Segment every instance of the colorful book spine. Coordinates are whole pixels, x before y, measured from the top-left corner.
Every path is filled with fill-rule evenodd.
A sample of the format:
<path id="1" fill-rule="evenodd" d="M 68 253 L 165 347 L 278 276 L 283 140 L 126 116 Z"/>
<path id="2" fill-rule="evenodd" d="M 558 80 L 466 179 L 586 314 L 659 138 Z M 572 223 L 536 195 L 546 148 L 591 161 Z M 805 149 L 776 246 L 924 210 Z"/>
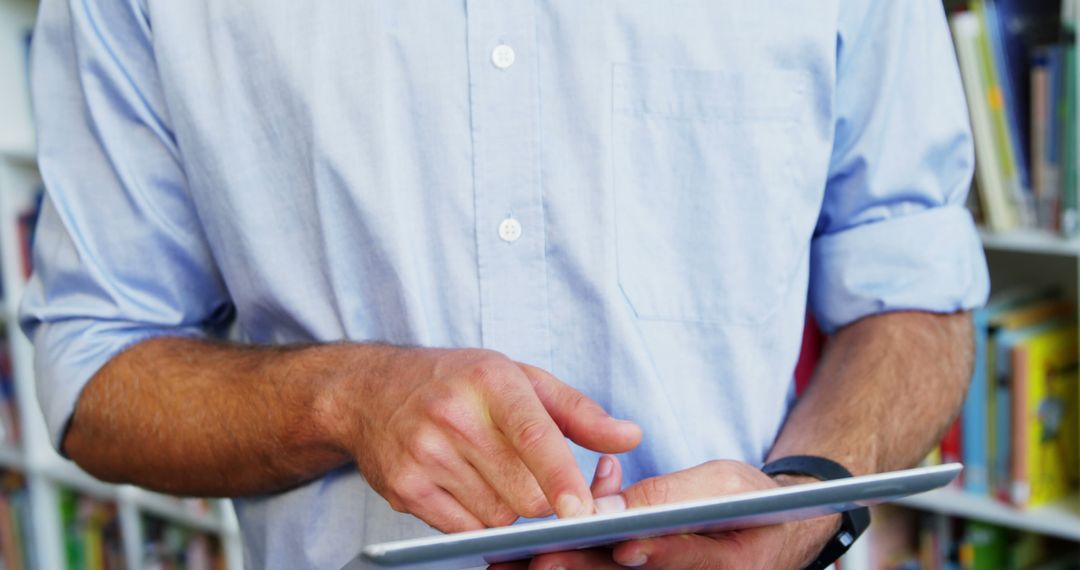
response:
<path id="1" fill-rule="evenodd" d="M 1012 127 L 1009 117 L 1005 83 L 1001 79 L 999 44 L 993 20 L 994 9 L 992 4 L 984 0 L 974 0 L 971 5 L 972 12 L 979 18 L 978 52 L 982 92 L 986 98 L 989 111 L 992 131 L 993 150 L 997 157 L 1001 176 L 1019 223 L 1025 225 L 1033 225 L 1031 205 L 1021 179 Z"/>
<path id="2" fill-rule="evenodd" d="M 1024 100 L 1018 80 L 1011 76 L 1015 66 L 1011 66 L 1007 51 L 1011 36 L 1016 35 L 1010 32 L 1008 24 L 1002 19 L 1001 8 L 1003 3 L 999 0 L 985 0 L 984 9 L 988 45 L 992 62 L 1003 102 L 1003 112 L 1009 149 L 1016 174 L 1016 181 L 1025 201 L 1029 200 L 1031 186 L 1030 177 L 1025 158 L 1022 129 L 1023 121 L 1018 111 L 1020 102 Z"/>
<path id="3" fill-rule="evenodd" d="M 1070 44 L 1063 49 L 1064 85 L 1060 114 L 1062 123 L 1061 134 L 1063 142 L 1061 148 L 1062 155 L 1058 163 L 1062 165 L 1061 214 L 1060 230 L 1066 236 L 1076 236 L 1080 227 L 1077 196 L 1077 163 L 1079 159 L 1077 145 L 1077 69 L 1076 48 L 1075 44 Z"/>
<path id="4" fill-rule="evenodd" d="M 965 469 L 963 476 L 963 484 L 966 491 L 985 495 L 988 491 L 987 454 L 987 432 L 988 428 L 987 407 L 987 341 L 990 312 L 986 309 L 976 310 L 973 316 L 975 336 L 975 358 L 973 374 L 961 416 L 962 426 L 962 456 Z"/>
<path id="5" fill-rule="evenodd" d="M 1078 421 L 1078 342 L 1076 323 L 1068 323 L 1041 332 L 1022 341 L 1014 350 L 1014 392 L 1018 395 L 1014 410 L 1014 490 L 1011 501 L 1020 508 L 1037 507 L 1068 495 L 1080 469 L 1080 457 Z"/>
<path id="6" fill-rule="evenodd" d="M 1017 226 L 1017 212 L 1012 200 L 1011 192 L 999 158 L 994 114 L 992 108 L 998 102 L 986 89 L 987 80 L 983 76 L 985 72 L 982 60 L 981 38 L 983 34 L 983 25 L 979 16 L 972 12 L 959 12 L 950 17 L 950 24 L 955 44 L 971 121 L 976 153 L 976 177 L 981 207 L 986 224 L 994 231 L 1005 231 Z"/>

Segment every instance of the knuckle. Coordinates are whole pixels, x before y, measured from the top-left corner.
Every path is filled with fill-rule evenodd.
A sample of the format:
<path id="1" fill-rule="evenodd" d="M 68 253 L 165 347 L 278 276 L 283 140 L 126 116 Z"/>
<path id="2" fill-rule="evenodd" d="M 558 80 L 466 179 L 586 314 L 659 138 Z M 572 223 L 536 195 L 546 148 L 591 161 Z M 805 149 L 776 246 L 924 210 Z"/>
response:
<path id="1" fill-rule="evenodd" d="M 408 501 L 402 492 L 409 492 L 400 484 L 394 483 L 383 494 L 386 499 L 393 510 L 400 513 L 409 513 Z"/>
<path id="2" fill-rule="evenodd" d="M 582 393 L 575 390 L 570 392 L 568 398 L 568 406 L 571 411 L 583 413 L 593 411 L 593 401 Z"/>
<path id="3" fill-rule="evenodd" d="M 669 503 L 670 491 L 668 484 L 662 479 L 658 478 L 651 478 L 642 481 L 639 485 L 639 489 L 642 497 L 648 505 L 659 505 Z"/>
<path id="4" fill-rule="evenodd" d="M 537 418 L 531 418 L 523 420 L 516 426 L 515 433 L 519 449 L 524 453 L 531 454 L 542 448 L 548 436 L 548 426 L 541 420 Z"/>
<path id="5" fill-rule="evenodd" d="M 517 513 L 508 507 L 500 504 L 493 511 L 489 517 L 489 525 L 495 527 L 499 527 L 508 526 L 512 524 L 519 518 Z"/>
<path id="6" fill-rule="evenodd" d="M 421 434 L 415 437 L 410 447 L 413 456 L 419 464 L 429 467 L 436 466 L 445 466 L 447 463 L 448 448 L 441 439 L 433 434 Z"/>
<path id="7" fill-rule="evenodd" d="M 482 389 L 490 389 L 497 388 L 506 382 L 508 378 L 512 378 L 518 370 L 516 366 L 505 357 L 501 355 L 485 355 L 472 363 L 468 369 L 466 375 L 467 380 L 472 384 Z"/>
<path id="8" fill-rule="evenodd" d="M 411 512 L 417 505 L 421 505 L 433 495 L 434 489 L 426 483 L 426 479 L 416 473 L 407 473 L 397 476 L 391 486 L 392 499 L 391 505 L 397 512 Z"/>
<path id="9" fill-rule="evenodd" d="M 531 493 L 522 500 L 519 511 L 521 515 L 527 518 L 538 518 L 546 516 L 551 513 L 551 508 L 546 498 L 538 491 L 534 493 Z"/>
<path id="10" fill-rule="evenodd" d="M 463 407 L 459 398 L 452 395 L 447 394 L 431 398 L 425 403 L 425 413 L 435 424 L 444 427 L 456 427 L 467 421 L 468 413 Z"/>
<path id="11" fill-rule="evenodd" d="M 429 416 L 435 427 L 451 438 L 474 445 L 484 441 L 485 423 L 475 410 L 471 409 L 466 401 L 459 399 L 448 399 L 441 402 L 429 410 Z"/>
<path id="12" fill-rule="evenodd" d="M 422 514 L 413 514 L 431 526 L 443 533 L 455 533 L 470 530 L 472 526 L 467 516 L 462 513 L 454 512 L 445 513 L 439 512 L 426 512 Z"/>

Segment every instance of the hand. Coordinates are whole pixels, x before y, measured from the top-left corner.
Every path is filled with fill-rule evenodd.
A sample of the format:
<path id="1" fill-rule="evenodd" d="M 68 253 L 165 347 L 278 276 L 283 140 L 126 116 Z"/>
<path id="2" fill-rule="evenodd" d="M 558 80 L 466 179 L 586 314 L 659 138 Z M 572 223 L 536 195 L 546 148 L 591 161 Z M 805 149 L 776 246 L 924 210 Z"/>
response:
<path id="1" fill-rule="evenodd" d="M 599 405 L 541 369 L 514 362 L 493 351 L 474 350 L 401 349 L 388 359 L 380 385 L 365 389 L 346 384 L 334 397 L 338 407 L 331 415 L 345 420 L 336 426 L 337 438 L 356 458 L 359 469 L 371 486 L 399 512 L 411 513 L 437 529 L 449 533 L 511 524 L 519 517 L 542 517 L 554 512 L 562 518 L 594 513 L 591 492 L 564 438 L 599 452 L 618 453 L 637 447 L 642 431 L 634 423 L 612 419 Z"/>
<path id="2" fill-rule="evenodd" d="M 812 561 L 839 527 L 839 515 L 750 529 L 703 535 L 675 535 L 621 543 L 610 548 L 556 553 L 539 556 L 530 561 L 493 565 L 490 570 L 618 569 L 628 567 L 651 569 L 703 569 L 726 568 L 751 569 L 799 569 Z M 599 476 L 602 469 L 618 476 L 621 471 L 613 457 L 601 458 L 593 485 L 600 513 L 780 487 L 780 484 L 758 470 L 744 463 L 731 461 L 714 461 L 683 471 L 642 481 L 620 493 L 608 494 L 622 483 Z M 605 460 L 614 462 L 616 467 L 604 467 Z"/>

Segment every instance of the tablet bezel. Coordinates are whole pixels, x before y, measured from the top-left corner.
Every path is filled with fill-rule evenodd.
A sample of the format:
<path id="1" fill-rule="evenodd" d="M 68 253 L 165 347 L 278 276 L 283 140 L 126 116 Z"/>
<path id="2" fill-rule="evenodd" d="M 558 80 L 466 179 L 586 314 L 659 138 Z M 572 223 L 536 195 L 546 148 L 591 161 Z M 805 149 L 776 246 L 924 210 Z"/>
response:
<path id="1" fill-rule="evenodd" d="M 462 568 L 521 559 L 544 553 L 585 548 L 659 535 L 710 532 L 747 528 L 824 515 L 884 502 L 942 487 L 954 479 L 963 470 L 959 462 L 945 465 L 918 468 L 673 504 L 634 509 L 623 512 L 571 519 L 554 520 L 445 535 L 426 537 L 369 545 L 345 568 Z"/>

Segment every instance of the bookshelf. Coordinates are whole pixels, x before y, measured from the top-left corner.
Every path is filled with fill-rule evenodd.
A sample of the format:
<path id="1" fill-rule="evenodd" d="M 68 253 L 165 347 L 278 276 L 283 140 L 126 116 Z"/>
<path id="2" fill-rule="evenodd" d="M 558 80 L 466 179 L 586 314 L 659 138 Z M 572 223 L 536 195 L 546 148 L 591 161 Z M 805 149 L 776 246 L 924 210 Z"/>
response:
<path id="1" fill-rule="evenodd" d="M 980 233 L 984 249 L 993 252 L 1009 252 L 1055 256 L 1080 257 L 1080 238 L 1067 239 L 1042 230 L 1030 229 L 1018 229 L 1002 233 L 997 233 L 981 230 Z"/>
<path id="2" fill-rule="evenodd" d="M 1075 495 L 1053 504 L 1026 511 L 1013 508 L 990 498 L 976 495 L 952 489 L 942 489 L 898 501 L 904 506 L 951 516 L 979 520 L 1018 530 L 1046 535 L 1073 541 L 1080 542 L 1080 495 Z"/>
<path id="3" fill-rule="evenodd" d="M 1051 214 L 1037 208 L 1013 217 L 1026 222 L 1004 231 L 980 230 L 980 236 L 988 261 L 993 291 L 1005 291 L 1019 286 L 1054 287 L 1061 291 L 1064 298 L 1072 301 L 1075 307 L 1080 291 L 1080 237 L 1061 237 L 1060 233 L 1030 227 L 1036 225 L 1045 227 L 1056 225 L 1051 220 L 1061 220 L 1060 227 L 1068 227 L 1065 216 L 1056 217 L 1067 209 L 1071 195 L 1075 201 L 1075 181 L 1064 174 L 1080 165 L 1080 153 L 1075 145 L 1064 144 L 1052 153 L 1046 141 L 1053 138 L 1045 126 L 1051 121 L 1057 121 L 1058 136 L 1062 141 L 1078 128 L 1076 114 L 1063 107 L 1080 108 L 1080 97 L 1075 89 L 1064 87 L 1071 80 L 1064 80 L 1055 91 L 1051 89 L 1041 93 L 1042 97 L 1059 97 L 1058 106 L 1046 103 L 1044 109 L 1055 109 L 1056 114 L 1030 108 L 1030 161 L 1025 163 L 1032 173 L 1041 170 L 1041 177 L 1031 176 L 1031 189 L 1041 180 L 1041 185 L 1035 190 L 1060 192 L 1058 206 L 1062 211 Z M 898 504 L 925 518 L 919 528 L 919 561 L 925 562 L 927 557 L 924 533 L 935 537 L 930 547 L 930 559 L 940 560 L 949 553 L 942 542 L 959 549 L 960 562 L 964 561 L 964 547 L 955 541 L 968 541 L 965 548 L 978 549 L 978 540 L 966 533 L 973 525 L 960 523 L 965 530 L 962 537 L 957 535 L 957 521 L 974 521 L 1055 541 L 1056 546 L 1073 558 L 1080 547 L 1080 489 L 1072 488 L 1072 494 L 1044 505 L 1028 509 L 1017 508 L 985 494 L 968 493 L 956 486 L 900 500 Z M 979 118 L 980 107 L 970 103 L 973 97 L 972 84 L 986 88 L 987 73 L 993 75 L 1016 61 L 1006 62 L 1002 59 L 1005 48 L 996 48 L 993 39 L 986 39 L 985 30 L 994 28 L 994 18 L 1008 19 L 1009 28 L 1014 31 L 1029 25 L 1026 38 L 1036 37 L 1034 44 L 1075 42 L 1068 32 L 1058 33 L 1052 40 L 1044 33 L 1035 31 L 1035 19 L 1021 20 L 1016 6 L 1034 6 L 1025 2 L 998 0 L 946 1 L 946 5 L 954 11 L 966 3 L 980 19 L 985 41 L 983 57 L 989 57 L 993 62 L 985 62 L 974 75 L 963 64 L 964 53 L 959 54 L 974 129 L 987 128 L 986 116 Z M 980 145 L 976 153 L 977 160 L 993 159 L 977 166 L 977 182 L 1001 183 L 987 175 L 987 165 L 997 161 L 1009 161 L 1001 147 L 1023 140 L 1021 122 L 1014 116 L 1000 118 L 1000 125 L 1009 124 L 1013 132 L 996 130 L 992 136 L 983 131 L 983 142 L 990 140 L 995 143 L 994 150 Z M 869 540 L 863 545 L 857 559 L 847 568 L 868 568 L 883 564 L 880 552 L 870 553 L 880 541 L 889 542 L 888 536 L 875 536 L 872 529 Z M 1063 0 L 1059 20 L 1065 30 L 1080 28 L 1080 1 Z M 1075 75 L 1080 64 L 1062 55 L 1061 66 L 1055 70 L 1042 59 L 1040 74 L 1062 73 Z M 1019 210 L 1037 203 L 1038 198 L 1031 199 L 1032 192 L 1026 190 L 1029 201 L 1022 201 L 1011 194 L 1005 200 Z M 1002 386 L 1015 386 L 1015 377 L 1010 365 L 1002 377 L 987 381 Z M 1021 79 L 1031 81 L 1031 104 L 1046 100 L 1035 95 L 1035 85 L 1045 78 L 1033 73 Z M 1020 557 L 1020 535 L 1012 533 L 1010 541 L 1000 546 Z M 986 203 L 991 184 L 986 184 L 978 194 L 981 209 L 986 215 Z M 954 19 L 954 40 L 965 36 L 957 33 L 958 21 L 970 25 L 974 19 L 970 15 Z M 1054 49 L 1044 47 L 1030 52 L 1041 54 L 1026 61 L 1035 62 Z M 993 112 L 1009 113 L 1011 108 L 1007 101 Z M 999 87 L 979 95 L 999 94 L 1010 87 Z M 885 521 L 882 532 L 895 531 Z M 989 399 L 990 408 L 1002 405 Z M 958 51 L 971 50 L 961 43 Z M 1049 176 L 1048 172 L 1061 174 L 1060 178 Z M 1066 429 L 1078 430 L 1080 426 L 1070 426 Z M 986 469 L 994 469 L 988 460 Z M 1012 193 L 1018 187 L 1008 186 Z M 1040 116 L 1047 123 L 1039 124 Z M 1052 162 L 1053 170 L 1045 165 Z M 1028 16 L 1039 9 L 1034 7 Z M 996 374 L 1003 374 L 999 366 Z M 1046 19 L 1038 21 L 1045 26 Z M 995 423 L 1001 424 L 1000 415 Z"/>
<path id="4" fill-rule="evenodd" d="M 5 342 L 10 356 L 20 436 L 18 443 L 0 439 L 0 469 L 21 474 L 25 480 L 29 516 L 25 522 L 30 539 L 24 541 L 26 567 L 46 569 L 70 567 L 72 537 L 61 510 L 75 498 L 83 511 L 114 514 L 116 523 L 101 523 L 119 531 L 119 548 L 127 568 L 153 567 L 167 555 L 176 556 L 176 552 L 162 553 L 162 539 L 174 547 L 177 540 L 197 542 L 189 554 L 207 562 L 209 554 L 219 550 L 227 568 L 235 570 L 243 567 L 239 525 L 228 501 L 204 501 L 167 496 L 131 486 L 102 483 L 58 455 L 51 447 L 34 391 L 32 346 L 17 327 L 17 310 L 24 284 L 24 264 L 19 216 L 34 207 L 35 196 L 42 183 L 37 168 L 26 73 L 26 42 L 37 8 L 37 0 L 0 0 L 0 279 L 2 283 L 0 319 L 6 326 Z"/>
<path id="5" fill-rule="evenodd" d="M 980 230 L 980 236 L 987 258 L 994 290 L 1022 285 L 1056 286 L 1076 303 L 1080 291 L 1080 240 L 1062 238 L 1040 230 L 1019 229 L 1001 233 Z M 974 494 L 951 487 L 899 500 L 897 504 L 915 511 L 957 519 L 983 522 L 1025 533 L 1030 533 L 1070 542 L 1080 545 L 1080 490 L 1068 497 L 1040 507 L 1026 510 L 1013 507 L 988 496 Z M 872 530 L 859 541 L 845 558 L 842 570 L 878 569 L 881 563 L 874 551 L 877 539 Z"/>

